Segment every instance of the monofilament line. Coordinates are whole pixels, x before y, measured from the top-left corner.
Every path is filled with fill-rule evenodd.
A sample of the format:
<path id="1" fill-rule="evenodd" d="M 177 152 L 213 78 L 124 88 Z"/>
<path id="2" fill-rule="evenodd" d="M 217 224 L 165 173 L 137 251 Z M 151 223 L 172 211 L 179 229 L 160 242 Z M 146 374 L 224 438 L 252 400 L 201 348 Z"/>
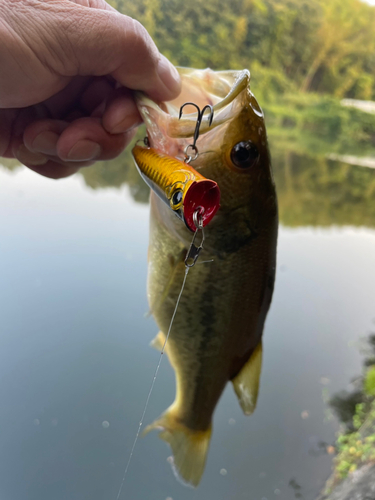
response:
<path id="1" fill-rule="evenodd" d="M 119 500 L 121 493 L 125 480 L 129 466 L 131 462 L 136 444 L 137 443 L 149 402 L 154 386 L 158 373 L 167 342 L 169 337 L 174 320 L 185 285 L 187 276 L 190 268 L 186 266 L 185 271 L 184 277 L 180 292 L 176 302 L 175 308 L 173 313 L 167 335 L 164 344 L 162 348 L 157 366 L 154 375 L 146 401 L 144 407 L 137 431 L 130 453 L 123 477 L 116 500 Z"/>

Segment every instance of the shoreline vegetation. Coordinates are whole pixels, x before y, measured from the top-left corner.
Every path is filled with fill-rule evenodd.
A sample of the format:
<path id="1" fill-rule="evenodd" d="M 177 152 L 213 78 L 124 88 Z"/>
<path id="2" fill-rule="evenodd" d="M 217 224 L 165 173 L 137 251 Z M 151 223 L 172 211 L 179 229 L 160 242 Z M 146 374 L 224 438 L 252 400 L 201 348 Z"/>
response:
<path id="1" fill-rule="evenodd" d="M 369 498 L 374 498 L 375 488 L 375 334 L 369 336 L 368 343 L 367 356 L 364 361 L 363 375 L 353 382 L 353 391 L 337 394 L 330 400 L 330 405 L 341 422 L 341 429 L 338 434 L 335 446 L 336 455 L 333 461 L 333 472 L 326 484 L 325 490 L 317 500 L 365 500 Z"/>
<path id="2" fill-rule="evenodd" d="M 359 0 L 236 0 L 229 2 L 222 0 L 196 0 L 193 5 L 182 0 L 108 0 L 111 4 L 121 12 L 140 21 L 150 33 L 160 50 L 176 65 L 199 68 L 209 67 L 218 70 L 250 68 L 252 76 L 252 89 L 260 102 L 268 102 L 275 96 L 286 94 L 313 93 L 329 95 L 338 99 L 375 100 L 375 7 Z"/>

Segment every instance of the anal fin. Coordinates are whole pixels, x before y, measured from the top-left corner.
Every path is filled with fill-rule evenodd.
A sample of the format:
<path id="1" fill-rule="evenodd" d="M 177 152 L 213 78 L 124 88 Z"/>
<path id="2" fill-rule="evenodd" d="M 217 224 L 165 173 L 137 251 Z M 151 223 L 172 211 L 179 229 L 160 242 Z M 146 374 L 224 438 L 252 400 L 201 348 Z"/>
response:
<path id="1" fill-rule="evenodd" d="M 232 379 L 233 386 L 243 412 L 247 415 L 251 415 L 255 409 L 259 390 L 259 385 L 262 363 L 262 341 L 260 341 L 248 360 L 236 377 Z"/>
<path id="2" fill-rule="evenodd" d="M 162 331 L 159 331 L 159 332 L 150 343 L 150 346 L 161 352 L 163 348 L 165 343 L 166 337 Z"/>

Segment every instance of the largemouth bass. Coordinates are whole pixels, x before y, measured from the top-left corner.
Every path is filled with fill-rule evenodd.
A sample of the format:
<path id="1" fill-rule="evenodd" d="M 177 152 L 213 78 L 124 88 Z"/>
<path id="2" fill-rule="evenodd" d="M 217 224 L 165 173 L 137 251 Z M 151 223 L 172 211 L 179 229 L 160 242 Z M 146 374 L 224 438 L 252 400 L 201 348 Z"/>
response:
<path id="1" fill-rule="evenodd" d="M 189 100 L 202 108 L 208 104 L 213 105 L 214 117 L 211 126 L 208 119 L 203 119 L 197 144 L 200 156 L 190 165 L 203 176 L 218 183 L 221 194 L 220 209 L 205 230 L 205 245 L 200 257 L 202 264 L 191 268 L 165 351 L 176 374 L 176 399 L 164 414 L 145 430 L 161 429 L 160 437 L 170 444 L 174 459 L 174 470 L 183 481 L 194 486 L 199 483 L 204 469 L 212 428 L 212 418 L 217 403 L 228 381 L 232 383 L 240 404 L 245 414 L 253 413 L 257 401 L 262 355 L 262 334 L 274 287 L 278 222 L 276 194 L 272 174 L 263 113 L 249 87 L 250 75 L 247 70 L 219 72 L 180 68 L 183 90 L 178 99 L 167 103 L 155 103 L 142 94 L 137 95 L 137 103 L 146 125 L 150 145 L 159 152 L 183 160 L 185 147 L 192 142 L 196 121 L 194 113 L 178 118 L 179 107 Z M 184 259 L 193 234 L 160 198 L 151 191 L 151 210 L 148 285 L 148 297 L 151 310 L 160 329 L 152 345 L 160 350 L 164 344 L 185 272 Z"/>

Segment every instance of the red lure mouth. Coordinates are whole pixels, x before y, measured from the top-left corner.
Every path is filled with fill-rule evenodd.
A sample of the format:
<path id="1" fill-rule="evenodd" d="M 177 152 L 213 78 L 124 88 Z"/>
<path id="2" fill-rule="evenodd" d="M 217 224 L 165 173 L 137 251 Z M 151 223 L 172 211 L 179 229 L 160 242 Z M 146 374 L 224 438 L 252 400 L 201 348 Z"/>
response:
<path id="1" fill-rule="evenodd" d="M 193 218 L 194 213 L 198 210 L 201 218 L 203 227 L 207 226 L 216 213 L 220 206 L 220 190 L 218 184 L 214 181 L 207 179 L 201 179 L 193 183 L 187 191 L 184 197 L 183 204 L 183 214 L 185 223 L 191 231 L 196 231 L 196 227 Z"/>

